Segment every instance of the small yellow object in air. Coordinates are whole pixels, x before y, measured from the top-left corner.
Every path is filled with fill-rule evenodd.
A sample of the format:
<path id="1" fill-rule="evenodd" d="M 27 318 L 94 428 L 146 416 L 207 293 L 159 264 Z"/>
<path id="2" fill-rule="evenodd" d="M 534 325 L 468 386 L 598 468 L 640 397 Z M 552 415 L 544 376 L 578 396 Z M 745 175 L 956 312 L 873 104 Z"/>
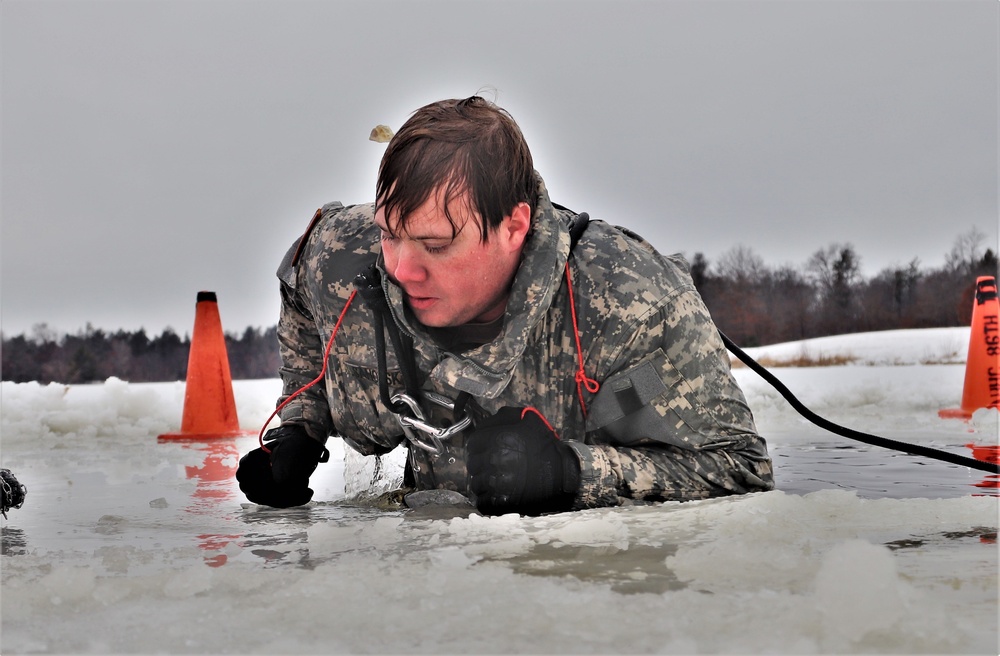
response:
<path id="1" fill-rule="evenodd" d="M 369 140 L 380 143 L 387 143 L 393 137 L 394 133 L 392 129 L 385 125 L 380 124 L 373 128 L 369 136 Z"/>

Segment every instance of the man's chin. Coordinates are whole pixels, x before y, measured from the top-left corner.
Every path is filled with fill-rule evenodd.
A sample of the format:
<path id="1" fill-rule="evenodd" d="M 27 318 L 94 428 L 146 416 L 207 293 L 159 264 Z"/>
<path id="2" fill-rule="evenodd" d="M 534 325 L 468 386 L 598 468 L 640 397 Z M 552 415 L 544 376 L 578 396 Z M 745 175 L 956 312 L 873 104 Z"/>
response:
<path id="1" fill-rule="evenodd" d="M 443 328 L 451 325 L 445 316 L 443 317 L 431 308 L 424 308 L 416 307 L 412 304 L 408 304 L 411 313 L 421 325 L 432 328 Z"/>

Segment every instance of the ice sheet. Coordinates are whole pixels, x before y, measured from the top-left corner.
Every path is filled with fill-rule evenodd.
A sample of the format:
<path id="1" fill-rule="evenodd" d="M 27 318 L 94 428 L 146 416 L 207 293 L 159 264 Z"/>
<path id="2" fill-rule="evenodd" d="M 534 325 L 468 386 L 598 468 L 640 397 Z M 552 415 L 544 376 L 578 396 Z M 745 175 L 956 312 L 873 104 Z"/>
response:
<path id="1" fill-rule="evenodd" d="M 26 503 L 3 523 L 0 651 L 7 653 L 795 653 L 998 653 L 997 498 L 984 477 L 925 462 L 909 461 L 851 447 L 843 438 L 821 437 L 751 372 L 736 371 L 763 432 L 779 453 L 797 457 L 794 474 L 783 456 L 774 461 L 790 488 L 743 497 L 682 504 L 637 505 L 530 518 L 377 510 L 346 499 L 372 479 L 372 461 L 357 459 L 333 443 L 333 459 L 313 476 L 314 502 L 303 508 L 274 510 L 247 503 L 232 478 L 239 456 L 255 446 L 255 437 L 199 444 L 157 443 L 155 436 L 178 428 L 183 400 L 183 384 L 134 385 L 119 381 L 76 387 L 3 384 L 0 388 L 2 461 L 29 487 Z M 937 409 L 958 405 L 962 382 L 962 364 L 901 364 L 774 370 L 813 410 L 862 430 L 887 432 L 950 450 L 997 443 L 997 412 L 984 410 L 968 423 L 937 418 Z M 252 430 L 265 420 L 281 387 L 277 380 L 234 383 L 242 425 Z M 901 472 L 936 482 L 936 486 L 900 488 Z M 402 464 L 396 453 L 383 463 L 389 476 Z M 824 470 L 808 483 L 800 473 L 812 467 Z"/>

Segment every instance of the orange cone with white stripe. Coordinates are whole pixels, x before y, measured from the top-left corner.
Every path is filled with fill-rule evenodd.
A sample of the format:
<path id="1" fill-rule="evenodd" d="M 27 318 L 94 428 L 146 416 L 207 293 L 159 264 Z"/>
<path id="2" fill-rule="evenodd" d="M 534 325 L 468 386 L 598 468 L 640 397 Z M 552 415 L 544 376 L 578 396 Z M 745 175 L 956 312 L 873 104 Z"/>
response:
<path id="1" fill-rule="evenodd" d="M 158 440 L 199 440 L 250 435 L 254 431 L 240 431 L 235 404 L 228 357 L 215 293 L 202 291 L 197 295 L 196 314 L 189 354 L 181 432 L 159 435 Z"/>
<path id="2" fill-rule="evenodd" d="M 973 302 L 973 313 L 961 408 L 939 410 L 939 417 L 969 419 L 975 411 L 984 408 L 1000 408 L 1000 305 L 995 277 L 983 276 L 977 279 L 975 298 Z"/>

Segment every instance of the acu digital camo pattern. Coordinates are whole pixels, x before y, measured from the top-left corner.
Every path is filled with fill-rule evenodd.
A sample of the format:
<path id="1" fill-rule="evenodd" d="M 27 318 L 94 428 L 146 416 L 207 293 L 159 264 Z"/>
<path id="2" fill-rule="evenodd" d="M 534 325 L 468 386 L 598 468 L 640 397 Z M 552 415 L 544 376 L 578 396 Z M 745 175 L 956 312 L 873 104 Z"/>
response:
<path id="1" fill-rule="evenodd" d="M 396 322 L 413 339 L 420 387 L 454 399 L 460 390 L 472 394 L 469 410 L 477 419 L 504 406 L 537 407 L 580 458 L 582 481 L 575 508 L 615 505 L 624 500 L 686 500 L 772 489 L 772 471 L 764 440 L 758 436 L 743 394 L 731 375 L 729 356 L 680 256 L 663 257 L 637 235 L 601 221 L 592 221 L 570 255 L 569 211 L 554 208 L 540 179 L 539 203 L 509 299 L 501 335 L 491 343 L 456 355 L 440 348 L 405 308 L 401 290 L 383 274 L 383 286 Z M 319 376 L 327 342 L 354 289 L 354 277 L 374 260 L 381 269 L 379 231 L 373 222 L 373 204 L 346 207 L 335 202 L 319 210 L 309 231 L 289 250 L 278 273 L 281 280 L 282 310 L 278 331 L 282 360 L 283 400 Z M 302 423 L 317 440 L 338 433 L 351 447 L 366 455 L 387 453 L 406 439 L 395 416 L 380 401 L 371 312 L 359 295 L 350 302 L 331 349 L 324 381 L 294 398 L 281 412 L 282 422 Z M 448 439 L 445 452 L 435 456 L 410 446 L 409 463 L 417 489 L 449 489 L 468 494 L 463 433 Z M 577 395 L 578 361 L 565 268 L 568 258 L 585 372 L 602 385 L 596 395 L 584 390 L 586 416 Z M 386 339 L 390 394 L 403 391 L 402 381 L 390 341 Z M 429 404 L 425 411 L 436 426 L 453 419 L 449 410 Z"/>

